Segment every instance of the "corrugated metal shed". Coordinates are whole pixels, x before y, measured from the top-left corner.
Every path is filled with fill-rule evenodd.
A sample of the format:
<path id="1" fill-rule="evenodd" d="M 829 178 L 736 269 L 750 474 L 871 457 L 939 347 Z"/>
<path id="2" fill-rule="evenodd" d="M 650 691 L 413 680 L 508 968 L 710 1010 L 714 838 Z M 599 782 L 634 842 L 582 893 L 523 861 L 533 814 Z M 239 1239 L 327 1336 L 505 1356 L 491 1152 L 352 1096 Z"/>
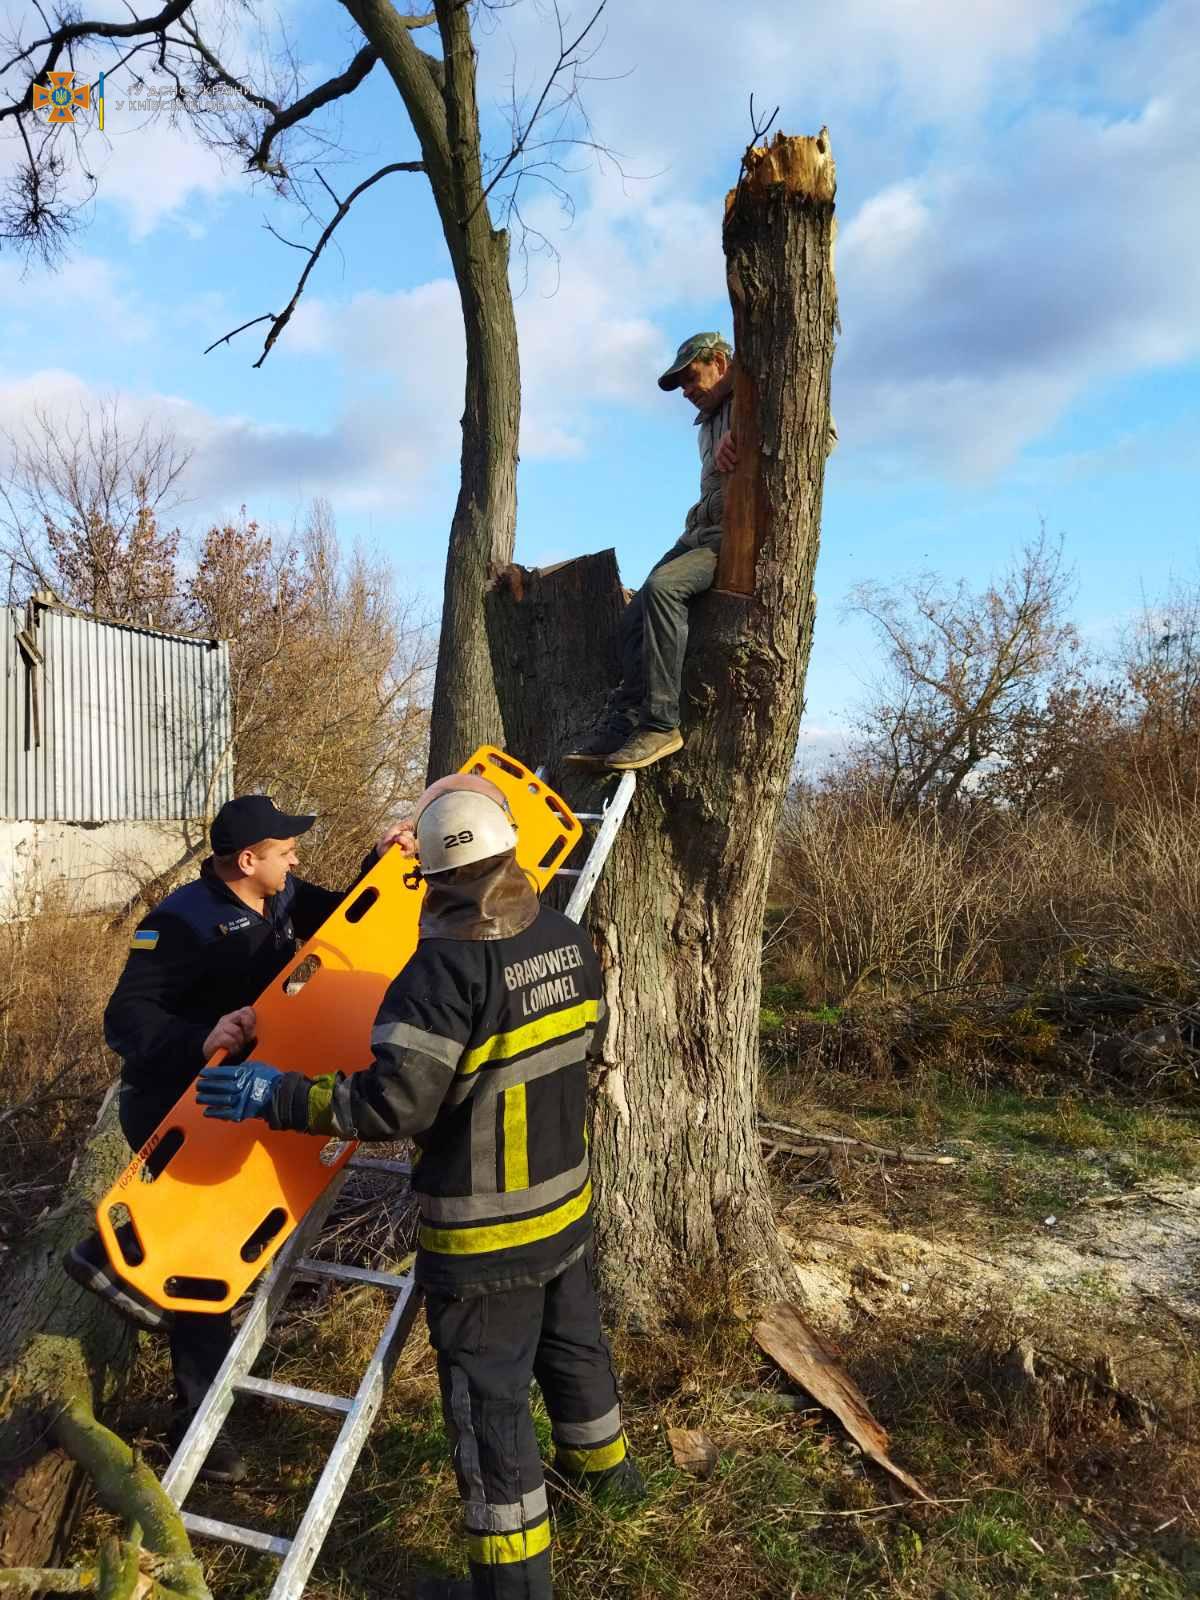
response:
<path id="1" fill-rule="evenodd" d="M 232 761 L 228 643 L 189 638 L 82 616 L 35 601 L 29 608 L 0 608 L 0 654 L 4 671 L 0 709 L 0 797 L 4 819 L 87 823 L 198 818 L 230 796 Z"/>

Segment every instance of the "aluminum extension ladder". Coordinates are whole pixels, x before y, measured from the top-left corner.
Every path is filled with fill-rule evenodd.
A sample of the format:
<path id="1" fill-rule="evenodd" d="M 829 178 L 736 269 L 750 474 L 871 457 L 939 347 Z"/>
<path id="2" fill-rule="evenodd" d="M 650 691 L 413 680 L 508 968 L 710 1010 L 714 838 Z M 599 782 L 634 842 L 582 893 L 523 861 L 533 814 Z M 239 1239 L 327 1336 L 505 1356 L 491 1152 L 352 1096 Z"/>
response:
<path id="1" fill-rule="evenodd" d="M 401 1178 L 410 1174 L 410 1163 L 355 1154 L 334 1178 L 276 1256 L 255 1293 L 251 1306 L 217 1375 L 162 1477 L 163 1488 L 181 1511 L 188 1533 L 276 1556 L 282 1562 L 267 1600 L 300 1600 L 382 1402 L 389 1378 L 414 1322 L 422 1300 L 412 1274 L 385 1273 L 322 1260 L 310 1254 L 351 1170 L 385 1171 Z M 238 1394 L 301 1405 L 343 1420 L 338 1436 L 294 1535 L 287 1539 L 182 1509 L 204 1462 Z M 348 1398 L 251 1375 L 251 1371 L 280 1309 L 299 1275 L 382 1288 L 395 1295 L 392 1309 L 354 1395 Z M 557 875 L 577 880 L 564 914 L 580 921 L 637 787 L 635 773 L 626 771 L 601 812 L 576 814 L 581 822 L 597 826 L 594 841 L 580 869 L 561 869 Z"/>

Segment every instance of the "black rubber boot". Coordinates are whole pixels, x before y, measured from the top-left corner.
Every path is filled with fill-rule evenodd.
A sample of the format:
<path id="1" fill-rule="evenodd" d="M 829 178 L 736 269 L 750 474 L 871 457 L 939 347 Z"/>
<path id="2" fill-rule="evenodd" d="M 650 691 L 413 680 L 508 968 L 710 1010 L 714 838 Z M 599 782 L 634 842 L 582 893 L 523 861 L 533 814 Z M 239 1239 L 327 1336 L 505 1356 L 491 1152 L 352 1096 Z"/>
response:
<path id="1" fill-rule="evenodd" d="M 412 1600 L 474 1600 L 474 1585 L 470 1579 L 439 1577 L 424 1577 L 417 1579 L 412 1592 Z"/>
<path id="2" fill-rule="evenodd" d="M 152 1332 L 169 1332 L 173 1324 L 173 1314 L 152 1302 L 126 1281 L 112 1268 L 99 1235 L 93 1232 L 75 1245 L 63 1258 L 63 1268 L 73 1280 L 102 1299 L 122 1318 L 136 1326 Z"/>
<path id="3" fill-rule="evenodd" d="M 201 1480 L 228 1484 L 240 1482 L 246 1475 L 247 1463 L 228 1432 L 223 1429 L 217 1436 L 198 1475 Z M 191 1415 L 182 1415 L 174 1418 L 168 1430 L 168 1443 L 173 1455 L 178 1448 L 191 1421 Z"/>
<path id="4" fill-rule="evenodd" d="M 552 1468 L 545 1474 L 551 1508 L 556 1521 L 570 1522 L 586 1500 L 610 1509 L 636 1506 L 646 1499 L 647 1493 L 641 1472 L 631 1457 L 627 1456 L 616 1467 L 603 1473 L 589 1474 L 565 1473 Z"/>
<path id="5" fill-rule="evenodd" d="M 625 745 L 637 727 L 638 719 L 635 713 L 612 709 L 605 713 L 592 732 L 579 741 L 564 759 L 568 762 L 578 765 L 602 768 L 607 764 L 608 757 Z"/>

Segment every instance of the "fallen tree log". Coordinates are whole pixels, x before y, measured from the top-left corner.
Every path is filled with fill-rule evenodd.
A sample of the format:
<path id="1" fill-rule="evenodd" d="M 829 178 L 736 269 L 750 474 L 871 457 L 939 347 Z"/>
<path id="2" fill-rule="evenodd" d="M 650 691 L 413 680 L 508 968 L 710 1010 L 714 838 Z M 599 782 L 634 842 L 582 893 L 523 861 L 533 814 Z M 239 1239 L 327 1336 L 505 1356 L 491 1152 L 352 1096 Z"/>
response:
<path id="1" fill-rule="evenodd" d="M 62 1254 L 94 1225 L 94 1205 L 128 1162 L 129 1150 L 117 1123 L 115 1094 L 109 1094 L 89 1140 L 74 1165 L 58 1204 L 39 1218 L 5 1263 L 5 1292 L 0 1314 L 0 1568 L 43 1567 L 62 1559 L 79 1505 L 80 1467 L 54 1434 L 55 1421 L 66 1405 L 86 1398 L 88 1407 L 101 1405 L 124 1375 L 134 1347 L 130 1329 L 112 1311 L 66 1276 L 61 1265 Z"/>

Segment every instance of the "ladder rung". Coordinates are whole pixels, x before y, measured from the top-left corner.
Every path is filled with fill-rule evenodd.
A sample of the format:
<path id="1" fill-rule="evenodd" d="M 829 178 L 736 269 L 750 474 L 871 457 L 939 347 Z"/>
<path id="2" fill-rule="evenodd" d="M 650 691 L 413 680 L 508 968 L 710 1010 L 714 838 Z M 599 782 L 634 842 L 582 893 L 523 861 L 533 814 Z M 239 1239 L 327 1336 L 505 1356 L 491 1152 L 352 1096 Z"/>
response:
<path id="1" fill-rule="evenodd" d="M 304 1257 L 297 1263 L 296 1270 L 342 1281 L 366 1284 L 400 1292 L 407 1288 L 412 1274 L 400 1275 L 345 1265 L 314 1258 Z"/>
<path id="2" fill-rule="evenodd" d="M 248 1375 L 234 1380 L 232 1387 L 236 1393 L 254 1395 L 264 1398 L 282 1400 L 304 1405 L 341 1418 L 347 1415 L 353 1403 L 351 1399 L 272 1380 Z"/>
<path id="3" fill-rule="evenodd" d="M 559 870 L 555 876 L 562 877 L 579 878 L 581 869 L 568 869 L 564 868 Z"/>
<path id="4" fill-rule="evenodd" d="M 411 1176 L 411 1162 L 379 1157 L 363 1156 L 355 1154 L 346 1164 L 350 1169 L 387 1172 L 399 1176 Z"/>
<path id="5" fill-rule="evenodd" d="M 585 812 L 574 812 L 576 819 L 582 822 L 597 822 L 603 819 L 603 813 Z"/>
<path id="6" fill-rule="evenodd" d="M 259 1531 L 184 1511 L 182 1517 L 185 1528 L 190 1533 L 245 1547 L 281 1558 L 286 1557 L 293 1545 L 290 1539 L 276 1537 Z"/>

